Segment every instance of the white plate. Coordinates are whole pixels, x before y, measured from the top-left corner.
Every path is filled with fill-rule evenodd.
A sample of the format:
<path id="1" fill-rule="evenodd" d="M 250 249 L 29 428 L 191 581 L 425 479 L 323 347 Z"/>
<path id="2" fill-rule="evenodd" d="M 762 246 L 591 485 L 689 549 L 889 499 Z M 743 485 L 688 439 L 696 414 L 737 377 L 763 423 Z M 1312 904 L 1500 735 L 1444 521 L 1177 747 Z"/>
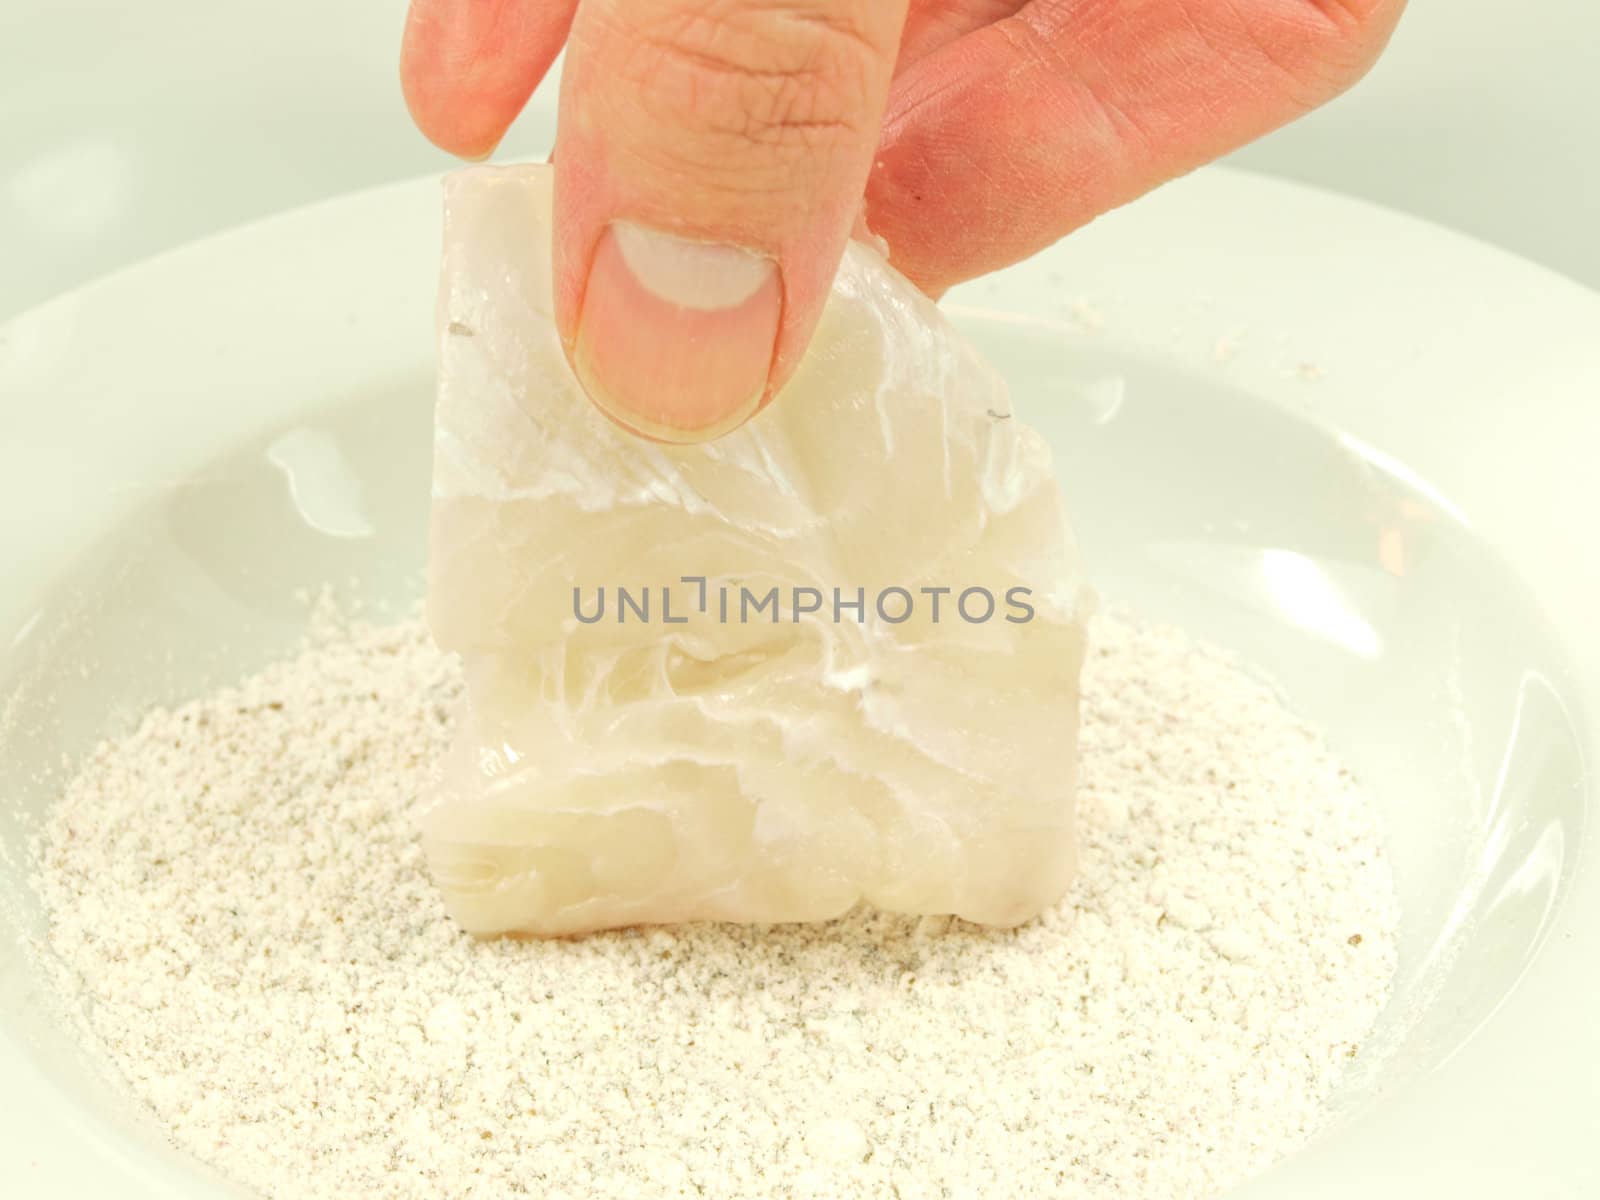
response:
<path id="1" fill-rule="evenodd" d="M 1271 671 L 1373 787 L 1388 815 L 1406 914 L 1400 989 L 1319 1143 L 1243 1189 L 1249 1196 L 1592 1195 L 1600 1117 L 1600 1029 L 1590 1016 L 1600 975 L 1600 873 L 1595 838 L 1600 562 L 1582 536 L 1600 508 L 1600 298 L 1538 268 L 1415 221 L 1302 188 L 1214 169 L 1104 219 L 1033 262 L 954 293 L 948 306 L 1010 376 L 1024 414 L 1050 434 L 1087 554 L 1102 591 L 1234 648 Z M 66 1035 L 5 926 L 38 927 L 18 848 L 69 757 L 146 706 L 230 678 L 290 644 L 305 620 L 295 587 L 356 576 L 362 594 L 392 604 L 414 595 L 423 549 L 438 187 L 426 180 L 341 199 L 197 244 L 58 300 L 0 330 L 0 698 L 0 789 L 0 1097 L 0 1162 L 25 1195 L 217 1195 L 218 1183 L 161 1146 Z"/>

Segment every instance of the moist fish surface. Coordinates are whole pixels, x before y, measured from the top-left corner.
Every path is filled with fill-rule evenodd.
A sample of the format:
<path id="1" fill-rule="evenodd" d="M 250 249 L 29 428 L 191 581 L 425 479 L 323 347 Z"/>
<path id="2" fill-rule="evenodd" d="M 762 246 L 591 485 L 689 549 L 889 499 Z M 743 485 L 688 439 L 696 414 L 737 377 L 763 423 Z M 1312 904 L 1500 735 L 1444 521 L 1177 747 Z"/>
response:
<path id="1" fill-rule="evenodd" d="M 473 933 L 569 934 L 625 925 L 690 921 L 784 922 L 832 919 L 863 901 L 884 909 L 1014 926 L 1059 900 L 1074 875 L 1079 676 L 1090 600 L 1043 438 L 1014 417 L 1003 382 L 925 297 L 866 246 L 849 247 L 812 345 L 782 394 L 744 427 L 708 445 L 657 445 L 614 426 L 587 401 L 566 362 L 551 315 L 551 170 L 543 166 L 469 168 L 447 179 L 428 617 L 438 645 L 462 656 L 466 690 L 455 743 L 422 826 L 429 866 L 455 920 Z"/>

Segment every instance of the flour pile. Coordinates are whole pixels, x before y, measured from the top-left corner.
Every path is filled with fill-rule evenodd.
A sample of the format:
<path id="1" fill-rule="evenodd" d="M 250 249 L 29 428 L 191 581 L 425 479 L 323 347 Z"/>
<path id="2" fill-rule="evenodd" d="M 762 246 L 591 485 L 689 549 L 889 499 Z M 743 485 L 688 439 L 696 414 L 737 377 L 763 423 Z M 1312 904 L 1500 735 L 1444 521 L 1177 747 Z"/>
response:
<path id="1" fill-rule="evenodd" d="M 833 924 L 628 930 L 571 941 L 475 941 L 453 925 L 427 876 L 412 817 L 449 741 L 460 670 L 416 624 L 351 630 L 228 691 L 147 718 L 131 736 L 98 749 L 56 808 L 33 848 L 50 927 L 38 953 L 89 1037 L 181 1146 L 270 1197 L 472 1197 L 1065 1196 L 1127 1200 L 1211 1195 L 1298 1147 L 1321 1121 L 1325 1099 L 1384 1005 L 1395 966 L 1396 903 L 1375 809 L 1308 726 L 1287 712 L 1267 686 L 1177 632 L 1104 615 L 1092 627 L 1083 691 L 1080 878 L 1063 903 L 1015 931 L 858 911 Z"/>

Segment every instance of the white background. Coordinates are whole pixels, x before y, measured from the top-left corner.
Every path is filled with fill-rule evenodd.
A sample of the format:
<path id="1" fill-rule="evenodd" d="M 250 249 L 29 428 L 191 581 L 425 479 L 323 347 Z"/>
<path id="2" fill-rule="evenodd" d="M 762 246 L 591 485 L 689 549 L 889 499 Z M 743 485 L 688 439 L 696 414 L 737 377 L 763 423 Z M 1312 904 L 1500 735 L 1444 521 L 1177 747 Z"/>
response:
<path id="1" fill-rule="evenodd" d="M 412 130 L 399 96 L 395 65 L 404 0 L 0 0 L 0 318 L 127 262 L 214 230 L 347 190 L 444 168 L 448 163 Z M 1388 55 L 1364 84 L 1336 104 L 1236 155 L 1239 164 L 1369 198 L 1466 230 L 1600 288 L 1600 144 L 1600 6 L 1589 0 L 1414 0 Z M 526 131 L 514 131 L 504 149 L 513 157 L 543 150 Z"/>

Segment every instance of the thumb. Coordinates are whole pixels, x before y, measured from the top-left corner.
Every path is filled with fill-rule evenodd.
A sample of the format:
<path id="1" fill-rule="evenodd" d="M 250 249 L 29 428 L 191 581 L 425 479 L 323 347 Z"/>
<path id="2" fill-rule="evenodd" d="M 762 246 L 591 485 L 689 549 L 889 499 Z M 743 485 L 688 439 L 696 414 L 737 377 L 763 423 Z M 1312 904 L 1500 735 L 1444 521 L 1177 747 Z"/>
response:
<path id="1" fill-rule="evenodd" d="M 744 423 L 785 382 L 812 334 L 859 210 L 875 148 L 908 0 L 582 0 L 569 41 L 555 159 L 556 317 L 568 353 L 588 395 L 614 420 L 646 436 L 673 442 L 708 441 Z"/>

